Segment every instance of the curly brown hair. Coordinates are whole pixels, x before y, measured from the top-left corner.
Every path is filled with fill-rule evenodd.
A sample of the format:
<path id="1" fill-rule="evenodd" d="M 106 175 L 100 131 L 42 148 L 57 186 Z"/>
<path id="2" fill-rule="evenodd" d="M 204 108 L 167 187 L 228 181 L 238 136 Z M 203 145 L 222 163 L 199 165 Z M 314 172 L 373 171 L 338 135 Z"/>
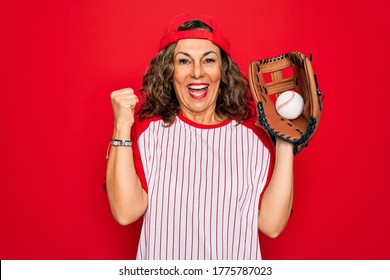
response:
<path id="1" fill-rule="evenodd" d="M 177 43 L 173 43 L 162 50 L 151 61 L 143 80 L 141 91 L 145 100 L 139 112 L 141 119 L 150 118 L 156 116 L 161 116 L 166 126 L 172 125 L 176 116 L 180 111 L 180 105 L 178 101 L 172 84 L 174 68 L 174 51 Z M 219 115 L 241 122 L 252 116 L 248 107 L 248 83 L 240 71 L 238 65 L 220 48 L 222 60 L 222 72 L 215 112 Z M 212 28 L 201 21 L 197 20 L 192 20 L 181 25 L 178 29 L 179 31 L 184 30 L 205 29 L 212 32 Z"/>

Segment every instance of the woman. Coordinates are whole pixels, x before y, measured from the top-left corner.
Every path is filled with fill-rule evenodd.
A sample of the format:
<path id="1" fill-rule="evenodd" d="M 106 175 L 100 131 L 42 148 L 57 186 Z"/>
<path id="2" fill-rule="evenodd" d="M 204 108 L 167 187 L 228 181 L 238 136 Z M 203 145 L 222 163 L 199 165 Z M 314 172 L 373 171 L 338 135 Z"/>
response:
<path id="1" fill-rule="evenodd" d="M 235 63 L 230 58 L 229 43 L 214 18 L 205 16 L 179 16 L 172 21 L 161 40 L 160 51 L 152 61 L 144 78 L 142 91 L 146 96 L 138 111 L 139 99 L 130 88 L 114 91 L 111 96 L 115 122 L 112 146 L 107 167 L 107 192 L 113 215 L 120 224 L 127 225 L 143 216 L 144 220 L 136 259 L 262 259 L 258 239 L 258 230 L 271 237 L 276 237 L 282 232 L 290 215 L 293 193 L 293 146 L 289 143 L 276 140 L 276 156 L 268 137 L 261 128 L 255 126 L 256 117 L 250 108 L 247 94 L 248 90 L 246 82 Z"/>

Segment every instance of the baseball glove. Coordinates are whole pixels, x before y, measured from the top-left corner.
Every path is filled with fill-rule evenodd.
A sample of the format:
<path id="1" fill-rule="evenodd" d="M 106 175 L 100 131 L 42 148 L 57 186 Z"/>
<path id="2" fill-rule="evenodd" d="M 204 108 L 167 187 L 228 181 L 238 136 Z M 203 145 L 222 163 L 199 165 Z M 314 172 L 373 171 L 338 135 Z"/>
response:
<path id="1" fill-rule="evenodd" d="M 279 56 L 250 63 L 249 72 L 249 82 L 252 94 L 257 106 L 258 120 L 257 125 L 261 125 L 268 133 L 275 144 L 275 136 L 294 145 L 294 154 L 298 154 L 302 149 L 306 147 L 314 135 L 318 126 L 320 120 L 322 109 L 322 101 L 321 92 L 318 86 L 316 76 L 313 71 L 311 63 L 312 57 L 308 58 L 303 54 L 297 51 L 293 51 Z M 304 106 L 302 114 L 296 119 L 292 120 L 285 119 L 278 114 L 275 107 L 275 99 L 282 93 L 288 90 L 292 90 L 300 94 L 304 101 Z M 292 73 L 291 77 L 283 77 L 286 76 Z"/>

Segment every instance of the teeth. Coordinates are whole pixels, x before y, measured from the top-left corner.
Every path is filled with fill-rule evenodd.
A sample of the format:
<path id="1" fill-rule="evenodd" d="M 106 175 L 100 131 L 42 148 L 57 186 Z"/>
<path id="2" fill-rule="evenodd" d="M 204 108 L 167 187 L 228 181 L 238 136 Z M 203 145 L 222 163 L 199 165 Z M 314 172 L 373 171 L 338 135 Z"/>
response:
<path id="1" fill-rule="evenodd" d="M 192 92 L 191 93 L 192 95 L 196 96 L 200 96 L 205 92 L 198 92 L 200 93 Z"/>
<path id="2" fill-rule="evenodd" d="M 198 90 L 207 88 L 207 85 L 193 85 L 188 87 L 189 89 Z"/>

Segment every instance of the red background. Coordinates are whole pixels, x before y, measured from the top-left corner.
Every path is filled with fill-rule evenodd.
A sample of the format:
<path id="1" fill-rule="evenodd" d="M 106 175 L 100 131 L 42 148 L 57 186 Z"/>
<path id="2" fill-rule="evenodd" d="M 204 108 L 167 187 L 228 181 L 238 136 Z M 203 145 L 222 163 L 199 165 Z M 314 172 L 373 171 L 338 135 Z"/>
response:
<path id="1" fill-rule="evenodd" d="M 215 15 L 222 23 L 231 42 L 233 56 L 246 75 L 249 62 L 293 50 L 314 54 L 313 67 L 318 76 L 319 85 L 325 95 L 323 117 L 316 137 L 295 161 L 295 185 L 294 212 L 283 234 L 275 240 L 261 236 L 264 259 L 390 259 L 390 186 L 388 178 L 389 138 L 389 98 L 386 73 L 389 63 L 388 8 L 383 0 L 374 0 L 361 3 L 354 1 L 269 0 L 225 1 L 221 0 L 187 1 L 170 0 L 166 1 L 2 1 L 0 5 L 0 119 L 1 123 L 0 232 L 0 259 L 134 259 L 141 222 L 125 227 L 118 225 L 111 215 L 106 195 L 102 190 L 106 167 L 105 152 L 111 137 L 113 121 L 109 96 L 113 90 L 128 87 L 139 89 L 147 63 L 156 53 L 161 34 L 171 18 L 178 13 L 198 13 Z"/>

